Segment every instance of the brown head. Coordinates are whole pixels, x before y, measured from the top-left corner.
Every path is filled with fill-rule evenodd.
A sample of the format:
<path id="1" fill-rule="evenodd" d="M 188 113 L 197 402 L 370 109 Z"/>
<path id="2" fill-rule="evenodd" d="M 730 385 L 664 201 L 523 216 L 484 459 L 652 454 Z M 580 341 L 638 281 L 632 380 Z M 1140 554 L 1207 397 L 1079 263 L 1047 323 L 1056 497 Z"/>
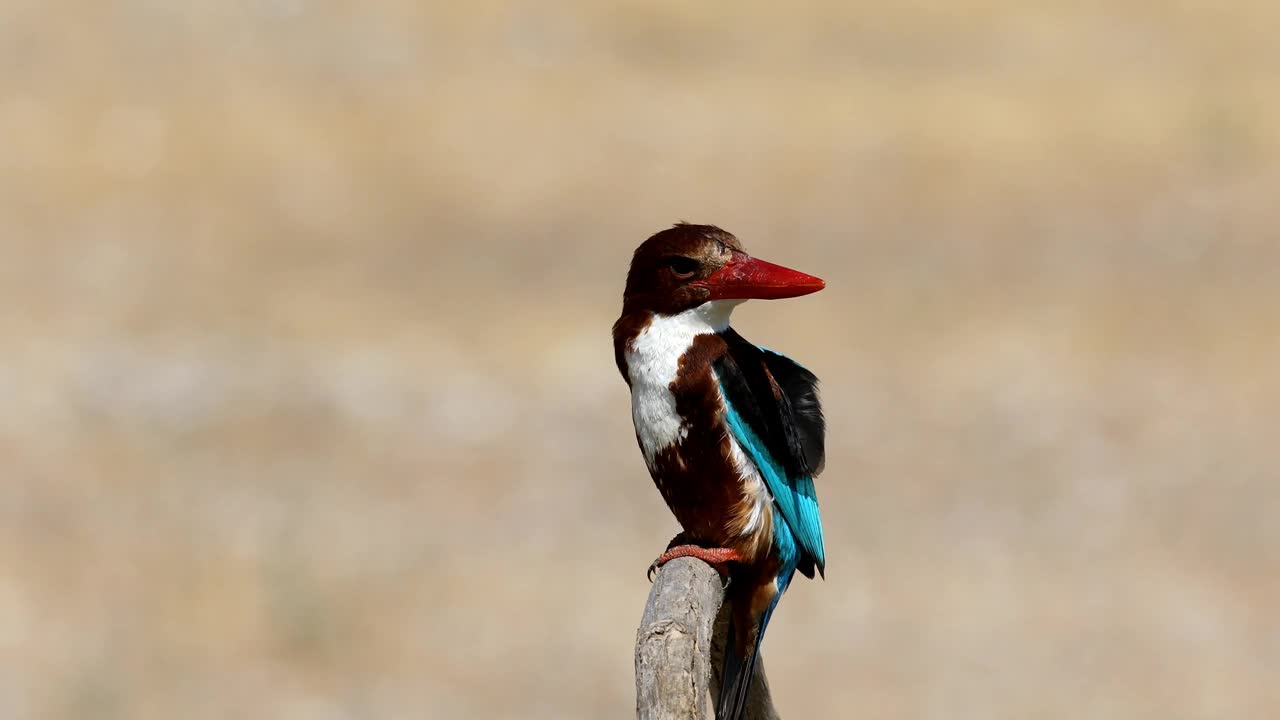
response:
<path id="1" fill-rule="evenodd" d="M 623 314 L 646 311 L 667 315 L 674 315 L 713 300 L 777 299 L 801 296 L 823 289 L 825 282 L 816 277 L 757 259 L 747 254 L 735 236 L 715 226 L 682 224 L 654 234 L 635 251 L 625 287 Z"/>

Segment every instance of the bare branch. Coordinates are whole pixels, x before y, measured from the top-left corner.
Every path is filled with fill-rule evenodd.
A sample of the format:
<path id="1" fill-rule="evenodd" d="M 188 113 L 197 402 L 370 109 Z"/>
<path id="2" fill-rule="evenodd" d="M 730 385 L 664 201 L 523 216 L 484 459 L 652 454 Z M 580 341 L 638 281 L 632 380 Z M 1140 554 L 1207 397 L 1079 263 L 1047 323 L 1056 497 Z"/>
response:
<path id="1" fill-rule="evenodd" d="M 728 606 L 721 607 L 724 593 L 721 577 L 714 568 L 694 558 L 679 558 L 668 563 L 659 571 L 652 587 L 637 635 L 635 654 L 637 698 L 637 717 L 641 720 L 710 720 L 714 714 L 708 710 L 707 698 L 718 695 L 724 645 L 729 619 Z M 771 700 L 762 660 L 757 660 L 745 720 L 779 720 Z"/>

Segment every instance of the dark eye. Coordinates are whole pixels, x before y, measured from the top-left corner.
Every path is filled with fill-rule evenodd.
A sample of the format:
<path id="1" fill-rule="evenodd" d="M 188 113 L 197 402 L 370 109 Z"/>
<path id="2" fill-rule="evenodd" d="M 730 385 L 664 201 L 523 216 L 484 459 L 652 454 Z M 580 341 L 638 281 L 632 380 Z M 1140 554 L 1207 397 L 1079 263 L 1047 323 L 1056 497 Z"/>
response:
<path id="1" fill-rule="evenodd" d="M 686 279 L 693 276 L 699 270 L 699 262 L 691 258 L 680 256 L 674 256 L 667 259 L 667 264 L 670 268 L 675 276 L 680 279 Z"/>

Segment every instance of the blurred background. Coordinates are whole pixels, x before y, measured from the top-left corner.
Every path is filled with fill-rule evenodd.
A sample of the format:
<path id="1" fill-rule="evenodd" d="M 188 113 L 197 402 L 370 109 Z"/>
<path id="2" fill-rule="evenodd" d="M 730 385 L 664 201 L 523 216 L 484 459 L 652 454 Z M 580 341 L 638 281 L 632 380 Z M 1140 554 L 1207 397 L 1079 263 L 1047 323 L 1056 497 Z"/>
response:
<path id="1" fill-rule="evenodd" d="M 734 323 L 746 337 L 794 355 L 822 376 L 830 428 L 828 469 L 819 482 L 828 532 L 828 580 L 793 585 L 764 647 L 779 709 L 789 718 L 1259 718 L 1280 716 L 1280 515 L 1276 446 L 1280 415 L 1280 49 L 1275 2 L 957 3 L 361 2 L 307 0 L 74 2 L 0 1 L 0 718 L 622 718 L 633 714 L 632 641 L 646 596 L 645 568 L 677 529 L 642 466 L 609 339 L 631 250 L 676 219 L 723 225 L 761 257 L 824 276 L 830 289 L 809 298 L 741 307 Z"/>

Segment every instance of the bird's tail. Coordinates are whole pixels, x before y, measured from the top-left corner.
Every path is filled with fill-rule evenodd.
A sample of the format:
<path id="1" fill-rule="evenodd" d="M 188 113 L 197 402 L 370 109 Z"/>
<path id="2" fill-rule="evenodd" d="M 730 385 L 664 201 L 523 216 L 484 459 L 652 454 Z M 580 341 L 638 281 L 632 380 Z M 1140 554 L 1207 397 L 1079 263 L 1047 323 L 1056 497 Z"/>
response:
<path id="1" fill-rule="evenodd" d="M 740 720 L 744 716 L 755 665 L 765 631 L 773 612 L 782 596 L 782 590 L 777 590 L 757 618 L 753 617 L 751 595 L 738 597 L 733 608 L 724 653 L 724 663 L 716 715 L 717 720 Z"/>

